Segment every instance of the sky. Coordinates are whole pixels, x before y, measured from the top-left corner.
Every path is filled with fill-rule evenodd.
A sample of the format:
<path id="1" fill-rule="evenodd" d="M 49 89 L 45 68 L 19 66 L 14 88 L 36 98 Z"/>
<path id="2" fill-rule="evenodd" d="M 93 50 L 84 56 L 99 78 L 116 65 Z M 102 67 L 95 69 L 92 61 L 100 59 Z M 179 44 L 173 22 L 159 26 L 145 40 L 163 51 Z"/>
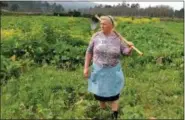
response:
<path id="1" fill-rule="evenodd" d="M 161 5 L 168 5 L 174 9 L 177 10 L 181 10 L 179 9 L 183 8 L 183 2 L 125 2 L 131 4 L 135 3 L 139 3 L 141 8 L 145 8 L 149 6 L 150 4 L 152 8 L 152 6 Z M 122 2 L 94 2 L 96 3 L 104 5 L 106 4 L 109 5 L 116 5 Z"/>

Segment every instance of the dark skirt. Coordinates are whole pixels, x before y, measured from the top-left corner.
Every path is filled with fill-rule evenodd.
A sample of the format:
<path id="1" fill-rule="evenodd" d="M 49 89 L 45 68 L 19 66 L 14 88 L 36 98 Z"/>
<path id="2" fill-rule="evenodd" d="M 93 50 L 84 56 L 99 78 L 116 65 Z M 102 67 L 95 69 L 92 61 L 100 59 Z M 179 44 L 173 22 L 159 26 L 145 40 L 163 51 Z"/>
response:
<path id="1" fill-rule="evenodd" d="M 119 99 L 120 94 L 114 95 L 116 96 L 106 97 L 99 96 L 95 94 L 94 95 L 95 99 L 103 102 L 110 101 L 114 101 Z"/>

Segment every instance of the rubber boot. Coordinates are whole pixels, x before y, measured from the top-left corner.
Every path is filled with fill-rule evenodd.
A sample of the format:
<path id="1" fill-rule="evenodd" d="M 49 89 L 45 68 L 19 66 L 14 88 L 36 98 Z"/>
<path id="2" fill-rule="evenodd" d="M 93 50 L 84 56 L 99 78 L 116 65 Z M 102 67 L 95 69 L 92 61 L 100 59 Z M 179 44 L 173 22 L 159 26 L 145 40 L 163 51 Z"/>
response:
<path id="1" fill-rule="evenodd" d="M 112 114 L 112 118 L 113 120 L 117 120 L 118 116 L 118 111 L 114 111 Z"/>

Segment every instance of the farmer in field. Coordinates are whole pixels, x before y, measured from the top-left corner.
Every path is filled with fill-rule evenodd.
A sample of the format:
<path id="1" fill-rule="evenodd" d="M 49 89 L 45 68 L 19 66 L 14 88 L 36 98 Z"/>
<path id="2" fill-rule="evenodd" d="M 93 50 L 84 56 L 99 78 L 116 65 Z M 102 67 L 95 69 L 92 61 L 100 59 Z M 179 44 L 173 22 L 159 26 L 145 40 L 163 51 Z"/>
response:
<path id="1" fill-rule="evenodd" d="M 90 42 L 86 52 L 84 70 L 84 75 L 88 80 L 88 91 L 94 94 L 95 99 L 99 101 L 100 102 L 100 106 L 103 110 L 106 106 L 106 102 L 110 102 L 112 111 L 112 117 L 113 119 L 117 119 L 118 115 L 118 102 L 121 91 L 123 89 L 124 85 L 124 77 L 121 66 L 120 61 L 120 55 L 131 55 L 132 51 L 132 45 L 133 45 L 130 41 L 130 47 L 123 43 L 114 31 L 114 21 L 112 17 L 110 16 L 102 16 L 101 15 L 100 20 L 101 31 L 98 32 L 93 35 Z M 91 74 L 89 74 L 89 65 L 92 59 L 92 61 L 93 61 Z"/>

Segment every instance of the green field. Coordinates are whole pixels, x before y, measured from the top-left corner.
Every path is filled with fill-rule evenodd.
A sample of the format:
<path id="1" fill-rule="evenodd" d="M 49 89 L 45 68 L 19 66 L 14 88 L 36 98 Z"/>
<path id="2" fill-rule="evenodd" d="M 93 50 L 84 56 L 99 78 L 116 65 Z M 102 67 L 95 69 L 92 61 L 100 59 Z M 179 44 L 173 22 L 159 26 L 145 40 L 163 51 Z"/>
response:
<path id="1" fill-rule="evenodd" d="M 19 17 L 11 16 L 2 16 L 1 23 L 1 84 L 1 115 L 2 119 L 51 119 L 81 119 L 86 119 L 100 116 L 106 119 L 110 118 L 111 109 L 109 107 L 104 111 L 100 111 L 98 102 L 94 99 L 93 95 L 87 92 L 87 81 L 83 77 L 83 67 L 86 48 L 94 31 L 91 31 L 90 22 L 87 18 L 61 17 L 31 16 L 23 16 Z M 131 57 L 123 56 L 121 60 L 122 65 L 126 80 L 125 85 L 120 98 L 119 118 L 126 119 L 146 119 L 153 117 L 160 119 L 183 119 L 184 115 L 184 54 L 184 50 L 183 29 L 184 23 L 180 22 L 166 22 L 133 23 L 119 22 L 116 29 L 128 40 L 133 42 L 136 47 L 144 53 L 144 56 L 140 56 L 134 51 Z"/>

